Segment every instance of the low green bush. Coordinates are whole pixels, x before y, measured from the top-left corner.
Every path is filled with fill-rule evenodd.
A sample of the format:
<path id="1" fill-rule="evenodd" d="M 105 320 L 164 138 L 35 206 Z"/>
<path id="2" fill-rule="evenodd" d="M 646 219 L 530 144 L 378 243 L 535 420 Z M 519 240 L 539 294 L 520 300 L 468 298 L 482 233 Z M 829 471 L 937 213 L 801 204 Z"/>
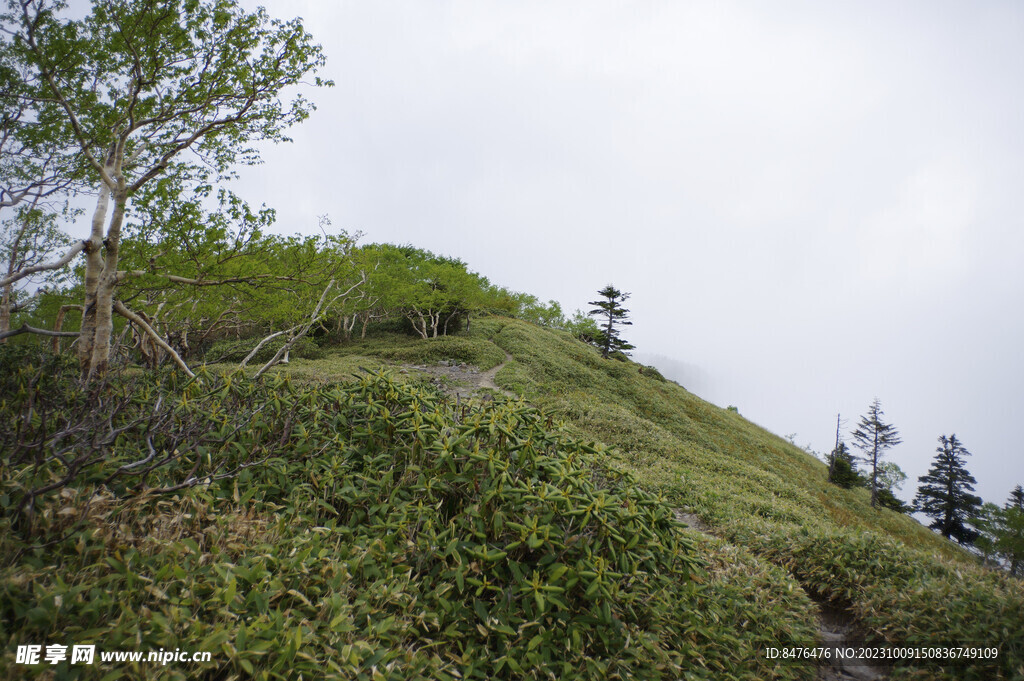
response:
<path id="1" fill-rule="evenodd" d="M 811 593 L 850 607 L 861 623 L 883 640 L 898 644 L 910 640 L 940 645 L 951 640 L 976 645 L 986 642 L 1001 649 L 996 664 L 963 665 L 943 671 L 921 666 L 919 678 L 1024 678 L 1024 597 L 1021 583 L 1004 575 L 980 570 L 974 557 L 903 514 L 869 506 L 869 492 L 861 488 L 843 489 L 827 482 L 827 465 L 735 413 L 707 403 L 673 383 L 651 382 L 640 376 L 634 364 L 604 361 L 583 343 L 512 320 L 495 330 L 493 340 L 516 358 L 495 379 L 500 386 L 511 387 L 562 418 L 576 435 L 613 446 L 621 463 L 648 489 L 655 489 L 679 505 L 691 508 L 732 542 L 788 571 Z"/>
<path id="2" fill-rule="evenodd" d="M 311 677 L 414 679 L 680 678 L 701 654 L 693 640 L 715 634 L 693 609 L 700 564 L 670 507 L 609 464 L 606 452 L 566 436 L 541 410 L 500 399 L 479 407 L 456 406 L 382 375 L 367 375 L 351 384 L 297 384 L 281 376 L 259 381 L 205 374 L 190 382 L 168 373 L 112 377 L 95 391 L 58 372 L 43 381 L 36 365 L 1 379 L 0 417 L 12 424 L 30 409 L 49 415 L 0 440 L 0 557 L 0 649 L 7 661 L 26 640 L 96 643 L 103 649 L 202 650 L 214 653 L 211 664 L 160 670 L 170 678 Z M 62 441 L 46 435 L 82 417 L 81 405 L 90 405 L 100 418 Z M 74 471 L 52 454 L 83 447 L 89 454 Z M 152 674 L 142 663 L 115 669 L 130 677 Z M 31 524 L 17 501 L 32 489 Z M 48 668 L 21 667 L 17 672 L 45 676 Z M 146 448 L 154 455 L 143 467 L 124 470 L 146 457 Z M 101 438 L 91 437 L 105 417 Z"/>
<path id="3" fill-rule="evenodd" d="M 255 348 L 262 338 L 251 338 L 238 340 L 220 340 L 213 343 L 206 353 L 204 361 L 211 363 L 240 362 Z M 289 352 L 291 357 L 307 359 L 322 359 L 325 355 L 324 351 L 312 338 L 304 337 L 298 340 Z M 249 362 L 254 363 L 264 363 L 270 360 L 287 341 L 283 338 L 275 338 L 264 345 Z"/>
<path id="4" fill-rule="evenodd" d="M 666 382 L 667 380 L 656 367 L 647 365 L 639 366 L 638 372 L 648 378 L 650 378 L 660 382 Z"/>
<path id="5" fill-rule="evenodd" d="M 432 364 L 444 360 L 460 362 L 475 366 L 482 370 L 493 368 L 505 360 L 504 354 L 499 348 L 483 339 L 458 336 L 444 336 L 439 338 L 422 339 L 397 347 L 385 348 L 378 353 L 380 357 L 397 362 L 409 364 Z"/>
<path id="6" fill-rule="evenodd" d="M 823 599 L 851 608 L 877 642 L 898 646 L 999 648 L 997 659 L 950 665 L 945 669 L 931 662 L 903 665 L 905 672 L 917 671 L 936 677 L 955 679 L 1021 679 L 1024 664 L 1024 584 L 977 567 L 954 564 L 870 532 L 860 532 L 844 528 L 825 529 L 791 526 L 788 531 L 769 523 L 751 519 L 730 524 L 729 538 L 752 548 L 755 552 L 790 571 L 804 586 Z"/>

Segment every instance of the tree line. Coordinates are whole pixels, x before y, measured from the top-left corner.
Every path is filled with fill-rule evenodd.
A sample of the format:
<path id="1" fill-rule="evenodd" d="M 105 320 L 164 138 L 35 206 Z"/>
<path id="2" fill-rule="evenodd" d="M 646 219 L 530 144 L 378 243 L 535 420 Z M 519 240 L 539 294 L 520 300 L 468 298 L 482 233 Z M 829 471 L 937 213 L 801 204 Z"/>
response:
<path id="1" fill-rule="evenodd" d="M 217 2 L 94 0 L 87 15 L 78 18 L 62 0 L 5 0 L 0 16 L 0 227 L 0 341 L 23 334 L 45 335 L 56 350 L 69 338 L 86 380 L 102 376 L 123 353 L 151 367 L 170 361 L 191 376 L 190 363 L 219 341 L 255 338 L 256 347 L 240 361 L 244 365 L 272 347 L 260 374 L 319 333 L 346 339 L 365 334 L 369 324 L 397 321 L 424 339 L 467 326 L 473 313 L 489 310 L 568 330 L 601 348 L 606 356 L 632 347 L 620 339 L 614 324 L 627 323 L 613 304 L 604 329 L 582 312 L 568 319 L 558 304 L 495 286 L 460 261 L 406 245 L 358 244 L 361 235 L 333 229 L 325 216 L 315 236 L 270 234 L 276 215 L 267 207 L 253 208 L 227 187 L 239 166 L 261 163 L 258 144 L 288 141 L 287 131 L 316 110 L 304 91 L 333 85 L 318 74 L 326 62 L 321 48 L 298 20 L 273 19 L 261 7 L 250 12 L 234 0 Z M 74 241 L 60 227 L 62 221 L 89 219 L 89 236 Z M 94 204 L 90 212 L 80 208 L 84 199 Z"/>
<path id="2" fill-rule="evenodd" d="M 258 163 L 257 143 L 287 141 L 286 129 L 306 118 L 315 107 L 302 94 L 285 100 L 285 93 L 302 84 L 323 88 L 332 84 L 316 75 L 326 60 L 300 21 L 272 20 L 262 8 L 249 13 L 234 2 L 200 3 L 175 0 L 160 3 L 96 0 L 85 18 L 75 18 L 61 0 L 8 0 L 0 17 L 0 156 L 2 163 L 1 206 L 16 238 L 8 246 L 8 272 L 0 281 L 10 302 L 14 284 L 39 273 L 59 271 L 73 263 L 80 282 L 75 350 L 85 378 L 103 375 L 109 367 L 117 317 L 128 321 L 151 345 L 182 359 L 150 321 L 143 302 L 156 290 L 172 284 L 205 289 L 214 286 L 232 286 L 254 281 L 281 282 L 283 276 L 300 288 L 312 282 L 294 274 L 232 272 L 241 252 L 267 245 L 256 238 L 257 228 L 273 215 L 267 210 L 253 212 L 238 197 L 222 188 L 213 201 L 212 188 L 231 178 L 237 166 Z M 67 212 L 71 196 L 94 198 L 88 237 L 72 243 L 53 261 L 24 258 L 32 211 Z M 328 273 L 318 301 L 320 310 L 338 298 L 340 283 Z M 190 238 L 173 253 L 157 250 L 183 232 Z M 303 244 L 289 244 L 288 257 L 303 255 Z M 164 214 L 155 230 L 151 220 L 161 210 Z M 21 332 L 37 332 L 35 326 L 23 325 Z M 210 230 L 196 229 L 209 218 Z M 53 328 L 48 335 L 68 333 Z"/>
<path id="3" fill-rule="evenodd" d="M 829 466 L 828 479 L 832 483 L 845 488 L 863 486 L 871 489 L 871 506 L 880 505 L 902 513 L 919 512 L 932 519 L 929 527 L 946 538 L 976 549 L 986 563 L 1003 564 L 1014 576 L 1024 576 L 1024 487 L 1016 485 L 1004 506 L 984 502 L 973 493 L 976 480 L 967 470 L 966 459 L 971 454 L 955 434 L 939 436 L 936 455 L 928 472 L 918 478 L 919 485 L 913 504 L 908 505 L 895 496 L 894 490 L 901 486 L 906 477 L 896 464 L 884 460 L 885 451 L 903 442 L 896 428 L 885 421 L 880 402 L 876 397 L 851 434 L 854 448 L 860 450 L 860 456 L 854 455 L 841 436 L 838 415 L 836 445 L 827 458 Z M 858 470 L 858 461 L 867 465 L 864 474 Z"/>

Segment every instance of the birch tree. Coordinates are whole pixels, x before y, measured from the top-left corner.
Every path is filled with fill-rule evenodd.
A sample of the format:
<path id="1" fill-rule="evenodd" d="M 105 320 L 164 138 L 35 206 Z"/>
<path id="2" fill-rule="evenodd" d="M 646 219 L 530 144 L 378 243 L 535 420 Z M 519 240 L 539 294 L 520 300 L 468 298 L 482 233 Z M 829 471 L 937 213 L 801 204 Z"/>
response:
<path id="1" fill-rule="evenodd" d="M 35 196 L 31 202 L 18 208 L 9 219 L 0 222 L 0 267 L 5 278 L 9 278 L 16 273 L 33 266 L 41 264 L 54 252 L 67 247 L 70 240 L 57 224 L 57 215 L 37 208 L 40 197 Z M 0 287 L 0 342 L 6 342 L 6 335 L 10 330 L 12 313 L 29 305 L 34 295 L 26 290 L 17 288 L 15 281 Z M 63 271 L 49 271 L 45 273 L 49 282 L 56 283 L 65 280 L 69 274 L 66 267 Z M 16 283 L 41 284 L 28 277 Z"/>
<path id="2" fill-rule="evenodd" d="M 130 201 L 158 178 L 172 176 L 189 186 L 203 187 L 229 178 L 235 165 L 257 163 L 260 157 L 254 144 L 261 141 L 287 141 L 285 130 L 308 117 L 314 106 L 300 94 L 285 102 L 284 91 L 310 78 L 317 87 L 331 84 L 313 75 L 323 66 L 325 57 L 298 20 L 282 21 L 270 18 L 263 8 L 247 12 L 234 0 L 94 0 L 90 15 L 79 21 L 66 16 L 66 4 L 60 0 L 9 0 L 0 24 L 7 35 L 10 55 L 25 76 L 17 97 L 31 106 L 30 118 L 38 123 L 37 130 L 73 147 L 97 196 L 88 237 L 74 245 L 53 267 L 60 267 L 84 252 L 84 310 L 77 351 L 84 376 L 100 376 L 108 370 L 114 309 L 127 316 L 134 314 L 115 294 L 124 274 L 119 268 L 123 230 Z M 24 270 L 3 280 L 3 285 L 32 273 Z"/>
<path id="3" fill-rule="evenodd" d="M 35 94 L 32 70 L 20 56 L 14 36 L 5 22 L 0 28 L 0 215 L 9 221 L 12 208 L 28 205 L 33 209 L 49 209 L 53 201 L 74 187 L 80 171 L 72 141 L 53 134 L 45 118 L 40 118 L 34 104 Z"/>
<path id="4" fill-rule="evenodd" d="M 359 249 L 358 256 L 368 276 L 366 301 L 373 304 L 377 317 L 398 316 L 406 318 L 415 332 L 423 339 L 445 336 L 460 326 L 463 319 L 468 323 L 469 315 L 480 307 L 488 281 L 468 268 L 461 260 L 436 255 L 428 251 L 408 246 L 397 246 L 386 244 L 370 244 Z"/>

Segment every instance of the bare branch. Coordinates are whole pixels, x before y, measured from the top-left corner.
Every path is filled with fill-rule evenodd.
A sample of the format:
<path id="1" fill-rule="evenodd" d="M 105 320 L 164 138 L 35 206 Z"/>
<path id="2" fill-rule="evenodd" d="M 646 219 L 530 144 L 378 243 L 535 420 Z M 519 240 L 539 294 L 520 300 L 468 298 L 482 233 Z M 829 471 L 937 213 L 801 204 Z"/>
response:
<path id="1" fill-rule="evenodd" d="M 249 283 L 259 280 L 270 279 L 280 281 L 296 281 L 296 277 L 265 274 L 212 280 L 196 279 L 157 272 L 141 270 L 121 270 L 117 274 L 118 281 L 122 281 L 128 277 L 158 276 L 174 283 L 196 286 L 214 286 L 235 283 Z"/>
<path id="2" fill-rule="evenodd" d="M 321 319 L 322 312 L 329 293 L 336 280 L 332 279 L 325 288 L 310 318 L 278 351 L 255 375 L 256 378 L 262 376 L 265 372 L 278 363 L 283 356 Z M 331 304 L 345 297 L 365 282 L 365 273 L 359 281 L 344 292 L 337 295 L 331 300 Z"/>
<path id="3" fill-rule="evenodd" d="M 77 241 L 66 254 L 57 261 L 50 263 L 45 263 L 28 267 L 18 271 L 1 280 L 0 281 L 0 287 L 6 286 L 38 272 L 43 271 L 59 269 L 67 265 L 80 253 L 86 250 L 89 245 L 89 241 Z"/>
<path id="4" fill-rule="evenodd" d="M 294 327 L 270 334 L 259 342 L 255 348 L 243 359 L 239 365 L 239 368 L 244 368 L 247 364 L 258 352 L 265 344 L 274 338 L 290 333 L 298 329 L 299 325 Z"/>
<path id="5" fill-rule="evenodd" d="M 240 471 L 250 468 L 262 465 L 271 458 L 271 454 L 269 454 L 258 461 L 250 461 L 239 465 L 227 472 L 218 474 L 214 472 L 199 476 L 193 475 L 177 485 L 159 488 L 153 488 L 150 492 L 154 494 L 165 494 L 196 486 L 202 484 L 208 485 L 220 480 L 234 478 Z"/>
<path id="6" fill-rule="evenodd" d="M 288 340 L 266 364 L 257 371 L 254 377 L 259 377 L 279 362 L 284 355 L 300 340 L 304 337 L 315 324 L 319 323 L 328 308 L 339 300 L 345 299 L 354 291 L 366 282 L 366 274 L 362 271 L 360 279 L 346 290 L 336 295 L 327 303 L 327 297 L 336 282 L 332 279 L 325 288 L 310 318 L 304 323 L 269 335 L 263 339 L 259 343 L 240 364 L 239 368 L 244 367 L 257 353 L 265 344 L 274 338 L 288 334 L 292 334 Z"/>
<path id="7" fill-rule="evenodd" d="M 124 465 L 117 469 L 111 478 L 119 474 L 130 471 L 134 469 L 147 464 L 156 457 L 156 452 L 152 442 L 152 435 L 147 435 L 145 440 L 149 453 L 146 458 Z M 158 400 L 153 412 L 158 412 L 160 408 L 162 395 Z"/>
<path id="8" fill-rule="evenodd" d="M 191 378 L 195 378 L 195 374 L 190 369 L 180 356 L 150 325 L 137 314 L 133 312 L 126 307 L 119 301 L 114 301 L 113 305 L 114 310 L 137 325 L 141 329 L 160 347 L 167 352 L 179 367 Z"/>
<path id="9" fill-rule="evenodd" d="M 10 337 L 26 333 L 30 333 L 47 336 L 56 337 L 76 337 L 80 334 L 77 332 L 69 332 L 53 331 L 37 328 L 24 324 L 17 329 L 0 333 L 0 340 Z"/>

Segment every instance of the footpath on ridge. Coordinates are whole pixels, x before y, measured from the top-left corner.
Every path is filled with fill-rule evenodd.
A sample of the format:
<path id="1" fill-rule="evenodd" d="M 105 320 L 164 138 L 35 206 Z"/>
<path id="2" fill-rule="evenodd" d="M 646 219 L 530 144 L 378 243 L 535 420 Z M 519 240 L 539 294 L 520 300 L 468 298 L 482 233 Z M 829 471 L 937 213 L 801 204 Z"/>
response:
<path id="1" fill-rule="evenodd" d="M 848 609 L 838 608 L 830 603 L 824 602 L 808 594 L 818 605 L 818 631 L 820 644 L 824 646 L 833 645 L 841 645 L 843 642 L 859 638 L 859 630 L 852 615 Z M 861 661 L 833 659 L 819 666 L 817 680 L 822 681 L 880 681 L 887 678 L 883 668 Z M 696 532 L 715 537 L 713 529 L 694 514 L 681 511 L 677 509 L 675 513 L 678 520 Z"/>
<path id="2" fill-rule="evenodd" d="M 505 356 L 505 361 L 490 369 L 483 371 L 472 365 L 451 360 L 442 360 L 436 364 L 403 364 L 403 371 L 417 371 L 434 377 L 433 384 L 446 393 L 461 400 L 484 396 L 488 390 L 514 398 L 515 394 L 500 387 L 495 382 L 495 376 L 514 357 L 506 351 L 502 350 Z"/>
<path id="3" fill-rule="evenodd" d="M 498 386 L 495 381 L 496 374 L 515 358 L 502 348 L 506 360 L 484 372 L 473 365 L 453 360 L 442 360 L 435 364 L 405 364 L 402 368 L 403 372 L 416 371 L 433 377 L 432 382 L 437 388 L 460 401 L 476 398 L 488 399 L 488 390 L 515 398 L 515 394 Z M 818 644 L 823 645 L 838 645 L 843 642 L 859 638 L 859 629 L 852 614 L 847 610 L 808 595 L 818 604 Z M 888 678 L 883 668 L 859 661 L 834 659 L 818 666 L 817 681 L 881 681 Z M 694 514 L 676 510 L 677 519 L 694 531 L 710 536 L 717 536 L 713 529 Z"/>

